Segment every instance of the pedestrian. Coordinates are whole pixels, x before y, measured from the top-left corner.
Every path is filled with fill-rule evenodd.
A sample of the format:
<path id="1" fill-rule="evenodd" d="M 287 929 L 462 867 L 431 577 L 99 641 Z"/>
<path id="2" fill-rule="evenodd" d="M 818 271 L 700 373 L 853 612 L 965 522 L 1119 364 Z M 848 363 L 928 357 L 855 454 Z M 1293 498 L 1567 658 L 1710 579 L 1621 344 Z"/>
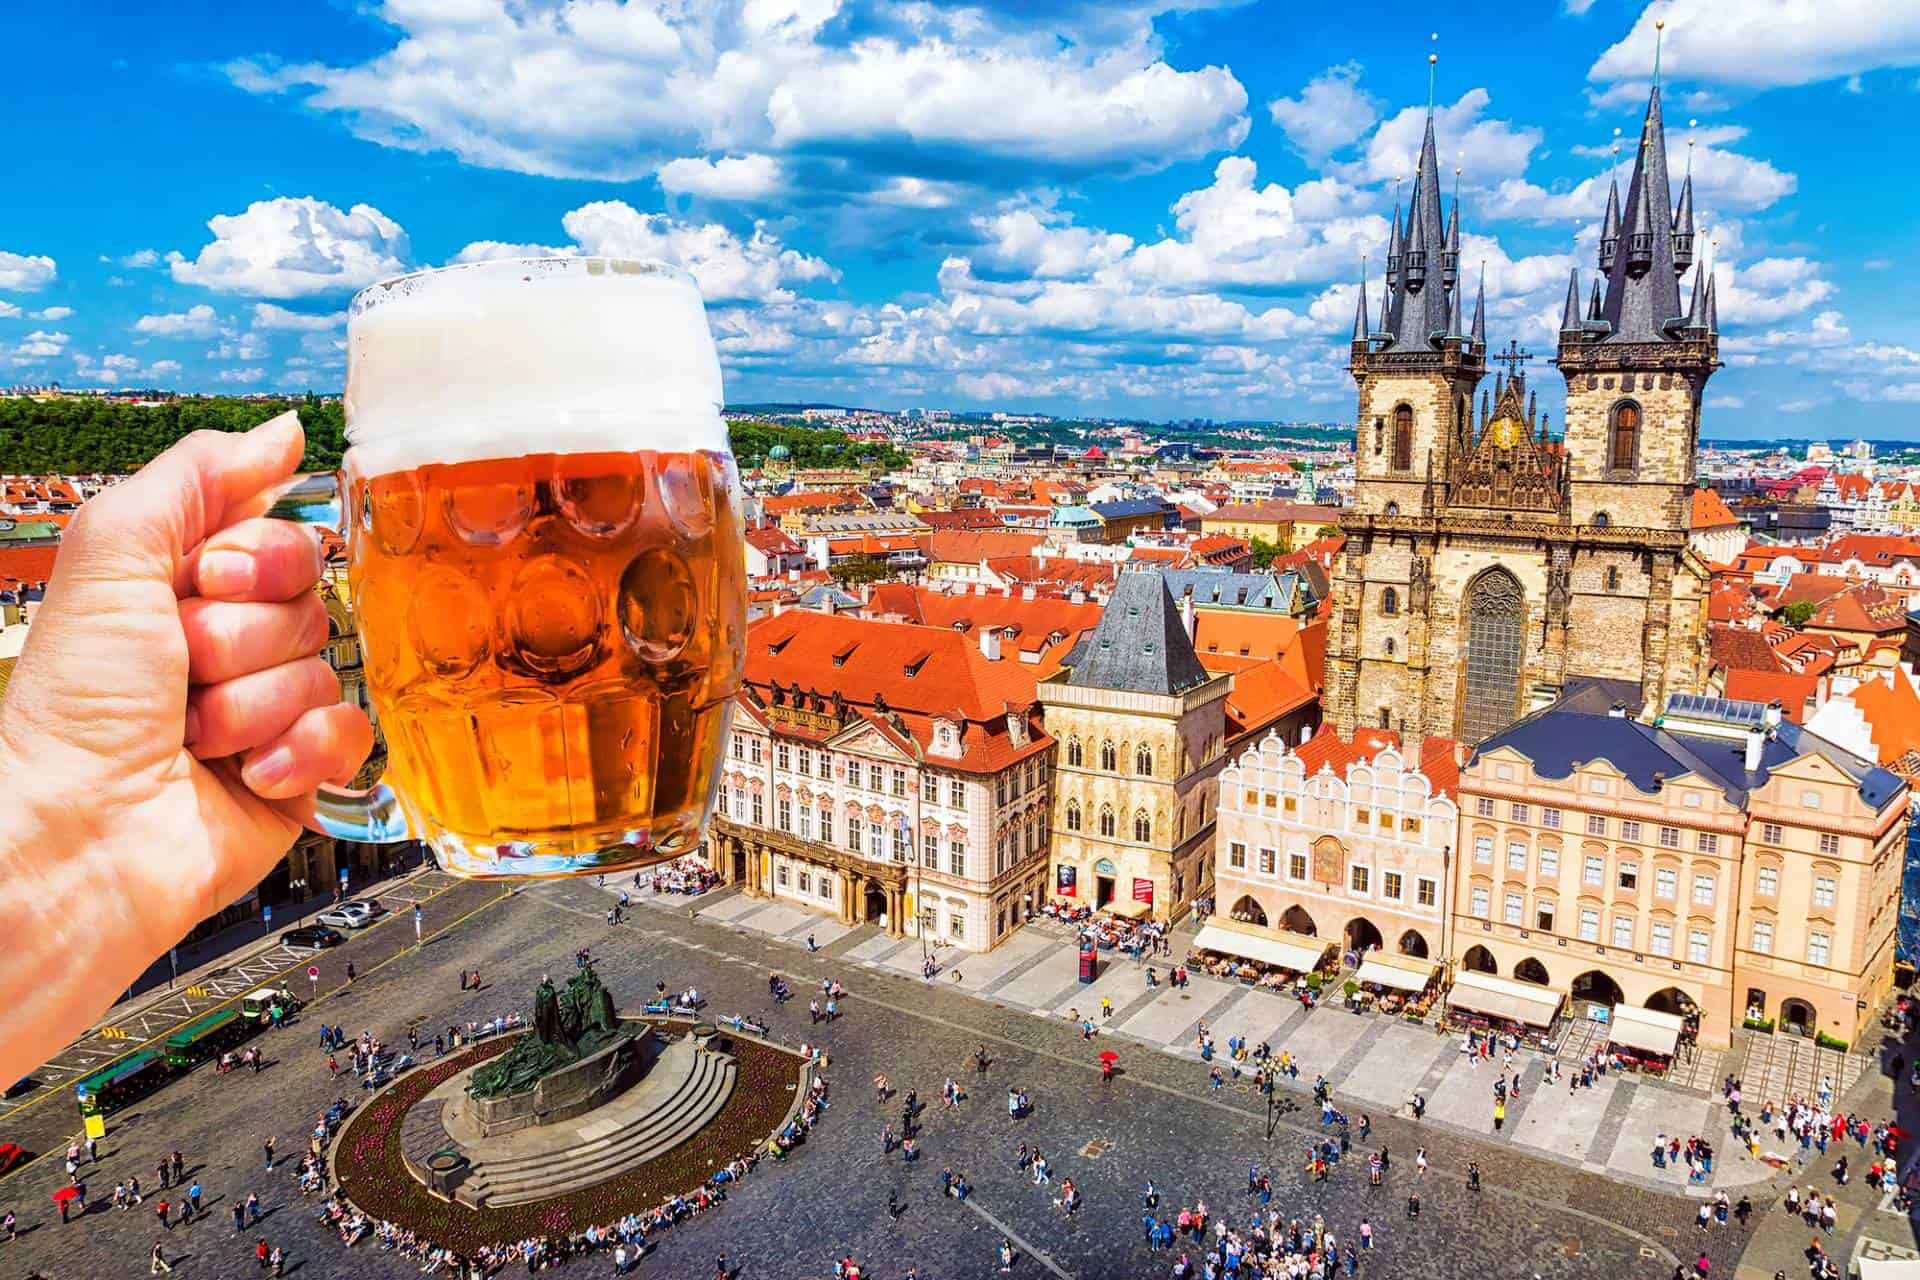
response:
<path id="1" fill-rule="evenodd" d="M 1103 1021 L 1111 1018 L 1113 1012 L 1110 998 L 1103 995 L 1100 1000 L 1101 1014 Z"/>
<path id="2" fill-rule="evenodd" d="M 8 1243 L 14 1242 L 18 1236 L 16 1215 L 9 1210 L 0 1221 L 0 1231 L 4 1231 Z"/>
<path id="3" fill-rule="evenodd" d="M 85 1146 L 88 1163 L 98 1163 L 98 1142 L 95 1136 L 90 1135 L 86 1138 Z"/>
<path id="4" fill-rule="evenodd" d="M 156 1204 L 156 1216 L 163 1229 L 170 1231 L 173 1225 L 170 1216 L 171 1205 L 163 1196 Z"/>
<path id="5" fill-rule="evenodd" d="M 998 1249 L 999 1266 L 997 1270 L 1001 1273 L 1008 1273 L 1012 1271 L 1013 1255 L 1013 1249 L 1010 1239 L 1003 1237 Z"/>
<path id="6" fill-rule="evenodd" d="M 270 1248 L 265 1240 L 262 1238 L 257 1240 L 255 1253 L 257 1265 L 260 1269 L 266 1269 L 269 1264 Z"/>
<path id="7" fill-rule="evenodd" d="M 244 1201 L 248 1224 L 255 1224 L 259 1222 L 261 1217 L 259 1202 L 259 1198 L 256 1193 L 250 1193 Z"/>
<path id="8" fill-rule="evenodd" d="M 279 1245 L 274 1245 L 270 1250 L 268 1259 L 270 1274 L 275 1277 L 281 1277 L 284 1273 L 284 1253 Z"/>
<path id="9" fill-rule="evenodd" d="M 263 1146 L 266 1171 L 271 1172 L 274 1166 L 275 1150 L 275 1138 L 270 1134 L 264 1139 Z"/>
<path id="10" fill-rule="evenodd" d="M 198 1214 L 204 1212 L 202 1203 L 203 1189 L 197 1178 L 189 1188 L 187 1199 L 194 1213 Z"/>
<path id="11" fill-rule="evenodd" d="M 172 1272 L 173 1268 L 163 1255 L 161 1243 L 157 1242 L 153 1245 L 150 1255 L 150 1276 Z"/>
<path id="12" fill-rule="evenodd" d="M 243 1204 L 236 1201 L 232 1206 L 233 1228 L 233 1234 L 241 1234 L 244 1230 L 245 1222 L 244 1218 L 245 1210 Z"/>

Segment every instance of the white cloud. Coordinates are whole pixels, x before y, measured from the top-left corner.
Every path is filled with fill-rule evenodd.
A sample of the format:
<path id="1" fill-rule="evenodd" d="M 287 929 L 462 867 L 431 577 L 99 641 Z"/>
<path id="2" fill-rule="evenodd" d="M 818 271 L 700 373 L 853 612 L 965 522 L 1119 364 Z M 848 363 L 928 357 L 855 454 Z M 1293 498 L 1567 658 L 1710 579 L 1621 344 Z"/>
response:
<path id="1" fill-rule="evenodd" d="M 1600 82 L 1645 76 L 1653 61 L 1656 20 L 1664 20 L 1663 65 L 1670 76 L 1757 88 L 1805 84 L 1882 68 L 1920 65 L 1920 7 L 1867 0 L 1747 0 L 1735 5 L 1719 0 L 1672 0 L 1646 6 L 1628 34 L 1600 55 L 1587 75 Z"/>
<path id="2" fill-rule="evenodd" d="M 119 265 L 130 268 L 143 268 L 155 266 L 161 261 L 161 255 L 154 248 L 143 248 L 117 259 Z"/>
<path id="3" fill-rule="evenodd" d="M 217 376 L 217 380 L 223 383 L 251 386 L 261 382 L 267 377 L 267 370 L 258 367 L 224 369 Z"/>
<path id="4" fill-rule="evenodd" d="M 178 374 L 183 369 L 179 362 L 169 359 L 163 359 L 154 362 L 148 366 L 148 373 L 157 378 L 169 378 Z"/>
<path id="5" fill-rule="evenodd" d="M 64 320 L 73 314 L 73 308 L 62 305 L 57 305 L 42 309 L 34 313 L 36 318 L 53 322 Z"/>
<path id="6" fill-rule="evenodd" d="M 108 382 L 123 382 L 128 380 L 140 369 L 140 362 L 134 356 L 118 353 L 97 357 L 80 351 L 72 357 L 78 378 Z"/>
<path id="7" fill-rule="evenodd" d="M 1157 167 L 1239 142 L 1247 130 L 1245 90 L 1223 66 L 1178 71 L 1162 58 L 1152 24 L 1154 5 L 1111 14 L 1067 32 L 1030 29 L 986 9 L 884 4 L 876 0 L 719 0 L 702 4 L 461 4 L 390 0 L 380 15 L 399 35 L 392 47 L 359 64 L 335 66 L 248 60 L 227 67 L 232 81 L 251 93 L 299 95 L 310 109 L 343 115 L 359 136 L 406 150 L 451 152 L 467 163 L 555 177 L 637 181 L 682 156 L 739 152 L 836 154 L 891 175 L 930 177 L 949 152 L 1074 167 Z"/>
<path id="8" fill-rule="evenodd" d="M 330 311 L 319 315 L 297 312 L 269 303 L 256 303 L 253 308 L 252 326 L 257 329 L 303 331 L 323 331 L 336 328 L 344 324 L 346 316 L 343 311 Z"/>
<path id="9" fill-rule="evenodd" d="M 1360 139 L 1379 117 L 1379 101 L 1358 86 L 1362 67 L 1355 61 L 1331 67 L 1308 83 L 1296 98 L 1277 98 L 1268 104 L 1269 114 L 1300 153 L 1311 161 L 1318 161 Z"/>
<path id="10" fill-rule="evenodd" d="M 361 203 L 346 211 L 314 197 L 282 197 L 252 203 L 243 213 L 213 217 L 208 224 L 215 237 L 191 261 L 182 257 L 171 263 L 173 279 L 222 292 L 281 299 L 353 290 L 404 270 L 409 248 L 406 233 L 378 209 Z"/>
<path id="11" fill-rule="evenodd" d="M 15 318 L 22 314 L 21 308 L 16 305 L 0 299 L 0 319 Z"/>
<path id="12" fill-rule="evenodd" d="M 662 188 L 669 193 L 728 200 L 754 200 L 767 198 L 781 190 L 785 180 L 780 163 L 768 155 L 753 154 L 744 156 L 724 156 L 717 160 L 694 157 L 677 158 L 659 167 L 657 176 Z"/>
<path id="13" fill-rule="evenodd" d="M 1595 0 L 1564 0 L 1564 8 L 1567 13 L 1574 16 L 1583 16 L 1593 7 Z"/>
<path id="14" fill-rule="evenodd" d="M 50 257 L 19 254 L 0 250 L 0 288 L 28 291 L 37 290 L 53 282 L 57 275 L 56 262 Z"/>
<path id="15" fill-rule="evenodd" d="M 1072 225 L 1070 221 L 1044 209 L 1016 208 L 973 220 L 985 240 L 975 259 L 998 272 L 1044 278 L 1066 278 L 1083 276 L 1118 261 L 1132 249 L 1135 241 L 1125 235 Z"/>
<path id="16" fill-rule="evenodd" d="M 216 360 L 254 361 L 267 358 L 271 352 L 266 339 L 256 332 L 249 331 L 244 333 L 226 335 L 220 343 L 206 352 L 206 358 Z"/>
<path id="17" fill-rule="evenodd" d="M 184 313 L 170 313 L 141 316 L 134 326 L 135 332 L 158 337 L 184 337 L 207 338 L 213 336 L 218 326 L 218 316 L 209 304 L 197 304 Z"/>
<path id="18" fill-rule="evenodd" d="M 864 198 L 870 203 L 913 209 L 935 209 L 949 207 L 958 202 L 965 190 L 963 184 L 897 175 L 866 194 Z"/>
<path id="19" fill-rule="evenodd" d="M 1540 128 L 1484 117 L 1491 98 L 1484 88 L 1470 89 L 1453 104 L 1435 107 L 1434 120 L 1438 158 L 1444 185 L 1451 188 L 1451 170 L 1457 166 L 1464 167 L 1463 179 L 1480 186 L 1491 186 L 1503 179 L 1522 176 L 1543 135 Z M 1350 180 L 1374 183 L 1404 178 L 1411 182 L 1416 170 L 1426 122 L 1426 109 L 1409 106 L 1383 122 L 1368 141 L 1360 164 L 1337 171 Z"/>
<path id="20" fill-rule="evenodd" d="M 44 358 L 62 355 L 70 341 L 69 335 L 63 332 L 36 330 L 28 334 L 14 353 L 17 358 Z"/>
<path id="21" fill-rule="evenodd" d="M 1819 275 L 1821 265 L 1804 257 L 1767 257 L 1744 266 L 1723 259 L 1715 265 L 1718 316 L 1722 324 L 1737 327 L 1770 324 L 1803 311 L 1832 296 L 1836 287 Z M 1691 272 L 1683 285 L 1683 298 L 1690 287 Z"/>
<path id="22" fill-rule="evenodd" d="M 767 302 L 791 299 L 790 285 L 839 279 L 839 273 L 823 260 L 782 246 L 762 222 L 744 240 L 723 224 L 682 222 L 663 214 L 643 214 L 622 201 L 599 201 L 576 208 L 563 216 L 562 225 L 576 244 L 562 248 L 483 241 L 466 245 L 453 260 L 462 262 L 501 257 L 590 255 L 662 259 L 683 266 L 694 276 L 708 302 L 748 299 Z"/>

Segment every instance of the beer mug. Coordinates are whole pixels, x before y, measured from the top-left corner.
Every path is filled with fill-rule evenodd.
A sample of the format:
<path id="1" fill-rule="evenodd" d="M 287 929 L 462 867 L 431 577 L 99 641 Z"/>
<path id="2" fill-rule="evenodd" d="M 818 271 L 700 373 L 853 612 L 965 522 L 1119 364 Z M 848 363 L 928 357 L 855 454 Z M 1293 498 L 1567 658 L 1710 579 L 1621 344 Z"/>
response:
<path id="1" fill-rule="evenodd" d="M 682 271 L 656 262 L 575 258 L 492 261 L 427 271 L 372 285 L 349 308 L 345 456 L 340 473 L 300 477 L 276 502 L 271 514 L 342 531 L 369 700 L 388 752 L 382 781 L 364 793 L 322 787 L 310 817 L 330 836 L 363 842 L 425 841 L 448 871 L 470 878 L 580 875 L 644 865 L 696 850 L 717 782 L 716 760 L 744 667 L 745 563 L 740 487 L 727 442 L 717 355 L 696 286 Z"/>

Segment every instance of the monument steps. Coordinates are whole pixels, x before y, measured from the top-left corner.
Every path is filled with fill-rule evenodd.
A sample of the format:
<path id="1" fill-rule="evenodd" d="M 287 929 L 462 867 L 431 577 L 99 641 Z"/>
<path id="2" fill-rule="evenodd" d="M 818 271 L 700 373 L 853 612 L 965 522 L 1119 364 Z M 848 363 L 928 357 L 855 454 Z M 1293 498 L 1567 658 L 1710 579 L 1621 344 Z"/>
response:
<path id="1" fill-rule="evenodd" d="M 668 1098 L 617 1130 L 557 1154 L 536 1155 L 488 1162 L 475 1170 L 459 1190 L 459 1199 L 473 1204 L 497 1206 L 527 1203 L 595 1184 L 668 1151 L 700 1130 L 724 1107 L 734 1087 L 737 1068 L 734 1059 L 726 1054 L 695 1052 L 693 1065 Z"/>

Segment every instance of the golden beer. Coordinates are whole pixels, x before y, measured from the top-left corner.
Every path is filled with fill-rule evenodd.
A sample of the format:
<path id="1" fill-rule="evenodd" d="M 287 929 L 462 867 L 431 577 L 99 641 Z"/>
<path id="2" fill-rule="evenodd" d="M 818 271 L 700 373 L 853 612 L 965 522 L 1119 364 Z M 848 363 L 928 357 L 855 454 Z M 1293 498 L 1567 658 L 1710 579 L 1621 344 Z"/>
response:
<path id="1" fill-rule="evenodd" d="M 615 870 L 695 850 L 714 790 L 716 758 L 744 665 L 745 561 L 740 486 L 726 442 L 717 356 L 698 293 L 688 276 L 663 264 L 605 259 L 536 259 L 478 263 L 415 274 L 369 288 L 354 300 L 348 324 L 347 453 L 339 481 L 311 476 L 287 494 L 275 513 L 314 521 L 316 486 L 337 496 L 370 702 L 389 749 L 383 783 L 364 794 L 319 789 L 315 824 L 343 839 L 427 841 L 444 867 L 464 876 L 560 875 Z"/>

